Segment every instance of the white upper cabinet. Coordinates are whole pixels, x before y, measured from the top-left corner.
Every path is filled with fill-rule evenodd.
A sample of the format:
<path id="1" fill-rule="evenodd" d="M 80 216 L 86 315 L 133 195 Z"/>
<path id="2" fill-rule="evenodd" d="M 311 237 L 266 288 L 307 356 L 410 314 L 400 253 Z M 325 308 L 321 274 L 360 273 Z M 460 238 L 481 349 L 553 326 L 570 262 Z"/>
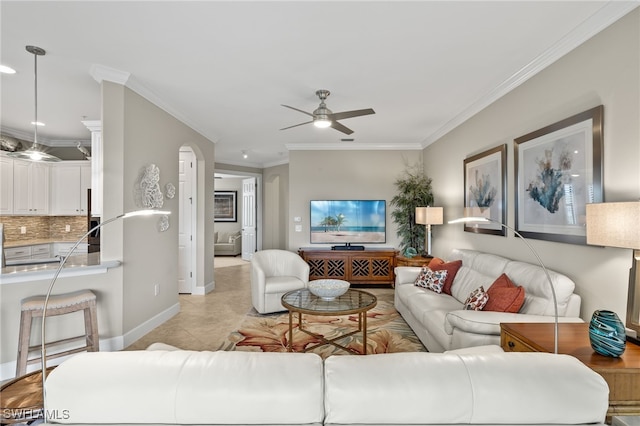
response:
<path id="1" fill-rule="evenodd" d="M 51 195 L 52 199 L 51 206 L 51 214 L 68 216 L 75 215 L 86 215 L 88 203 L 87 200 L 87 189 L 91 188 L 91 166 L 89 162 L 85 161 L 67 161 L 53 164 L 51 170 Z"/>
<path id="2" fill-rule="evenodd" d="M 49 204 L 50 182 L 49 178 L 50 168 L 48 164 L 29 161 L 14 160 L 13 169 L 13 214 L 20 215 L 45 215 L 49 213 Z"/>
<path id="3" fill-rule="evenodd" d="M 0 215 L 6 215 L 13 214 L 13 160 L 4 156 L 0 156 Z"/>

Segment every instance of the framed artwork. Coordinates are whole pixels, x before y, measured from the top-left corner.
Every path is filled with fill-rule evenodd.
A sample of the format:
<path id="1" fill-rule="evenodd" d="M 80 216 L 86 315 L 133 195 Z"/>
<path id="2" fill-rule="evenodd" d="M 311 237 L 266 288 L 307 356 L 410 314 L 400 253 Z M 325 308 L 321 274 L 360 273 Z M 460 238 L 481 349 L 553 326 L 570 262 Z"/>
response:
<path id="1" fill-rule="evenodd" d="M 524 236 L 530 238 L 576 244 L 586 244 L 586 204 L 603 202 L 603 105 L 596 107 L 518 138 L 514 140 L 516 192 L 516 230 Z"/>
<path id="2" fill-rule="evenodd" d="M 237 222 L 237 191 L 215 191 L 214 200 L 214 222 Z"/>
<path id="3" fill-rule="evenodd" d="M 467 158 L 464 161 L 464 204 L 465 210 L 478 211 L 478 214 L 506 225 L 506 145 L 504 144 Z M 464 224 L 464 230 L 470 232 L 506 236 L 505 228 L 499 224 L 489 222 L 476 225 Z"/>

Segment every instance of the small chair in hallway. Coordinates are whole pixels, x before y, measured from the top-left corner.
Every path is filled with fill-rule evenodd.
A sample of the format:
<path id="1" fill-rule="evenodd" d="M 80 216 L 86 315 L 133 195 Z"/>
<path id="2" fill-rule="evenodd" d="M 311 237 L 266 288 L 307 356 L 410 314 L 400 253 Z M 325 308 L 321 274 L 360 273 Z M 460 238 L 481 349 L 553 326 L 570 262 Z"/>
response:
<path id="1" fill-rule="evenodd" d="M 252 302 L 255 309 L 262 314 L 287 310 L 281 305 L 281 298 L 286 292 L 307 287 L 309 279 L 309 266 L 298 254 L 284 250 L 271 249 L 256 252 L 251 261 L 251 286 Z"/>
<path id="2" fill-rule="evenodd" d="M 46 313 L 47 318 L 60 315 L 68 314 L 79 311 L 84 311 L 84 335 L 66 338 L 46 343 L 47 347 L 68 343 L 82 338 L 86 341 L 84 346 L 65 350 L 52 354 L 47 354 L 47 359 L 55 358 L 83 351 L 99 351 L 99 344 L 96 295 L 87 289 L 75 292 L 50 296 Z M 41 362 L 40 345 L 31 346 L 30 341 L 33 318 L 42 318 L 45 296 L 34 296 L 21 300 L 21 313 L 16 371 L 16 377 L 26 374 L 27 365 Z M 39 355 L 29 360 L 29 353 L 37 351 Z"/>

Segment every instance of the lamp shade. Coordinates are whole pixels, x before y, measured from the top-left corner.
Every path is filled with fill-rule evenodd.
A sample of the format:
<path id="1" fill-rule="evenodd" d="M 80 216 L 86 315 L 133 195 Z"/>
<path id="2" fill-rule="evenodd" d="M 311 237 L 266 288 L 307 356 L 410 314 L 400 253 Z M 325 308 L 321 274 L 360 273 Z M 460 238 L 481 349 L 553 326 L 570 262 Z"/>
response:
<path id="1" fill-rule="evenodd" d="M 443 224 L 443 207 L 417 207 L 415 213 L 415 220 L 416 224 L 431 225 L 436 225 Z"/>
<path id="2" fill-rule="evenodd" d="M 599 203 L 586 205 L 586 234 L 587 244 L 623 248 L 640 249 L 640 202 L 617 202 L 613 203 Z"/>

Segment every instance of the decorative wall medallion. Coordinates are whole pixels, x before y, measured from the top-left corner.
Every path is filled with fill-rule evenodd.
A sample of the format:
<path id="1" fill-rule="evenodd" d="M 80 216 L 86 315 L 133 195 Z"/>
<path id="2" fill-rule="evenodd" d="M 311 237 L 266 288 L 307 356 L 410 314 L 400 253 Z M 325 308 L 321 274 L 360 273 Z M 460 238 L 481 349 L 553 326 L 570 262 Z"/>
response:
<path id="1" fill-rule="evenodd" d="M 140 207 L 149 208 L 161 208 L 164 202 L 164 198 L 159 184 L 160 176 L 160 170 L 155 164 L 151 164 L 143 169 L 140 176 L 138 184 L 135 189 L 137 202 Z"/>
<path id="2" fill-rule="evenodd" d="M 160 232 L 164 232 L 168 230 L 170 226 L 169 220 L 169 216 L 168 215 L 164 215 L 160 217 L 158 224 L 158 229 Z"/>
<path id="3" fill-rule="evenodd" d="M 168 199 L 170 199 L 174 198 L 176 189 L 174 185 L 171 183 L 167 183 L 165 187 L 165 194 Z"/>

